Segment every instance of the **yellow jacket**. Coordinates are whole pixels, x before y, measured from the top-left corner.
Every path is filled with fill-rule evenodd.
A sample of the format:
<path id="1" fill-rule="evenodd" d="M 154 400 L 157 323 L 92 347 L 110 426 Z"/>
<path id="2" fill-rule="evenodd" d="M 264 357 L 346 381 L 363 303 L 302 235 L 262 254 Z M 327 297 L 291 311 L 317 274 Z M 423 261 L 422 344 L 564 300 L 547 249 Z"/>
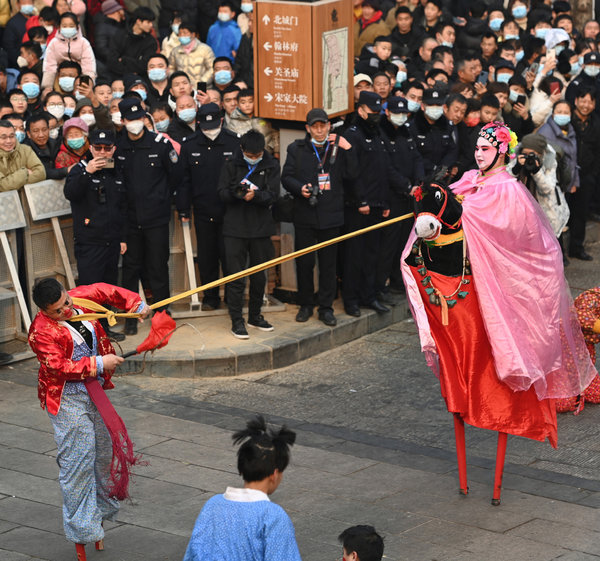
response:
<path id="1" fill-rule="evenodd" d="M 211 48 L 206 44 L 196 39 L 196 45 L 189 53 L 185 51 L 185 47 L 182 45 L 174 48 L 169 55 L 169 67 L 171 71 L 183 71 L 187 73 L 193 86 L 198 82 L 204 82 L 211 83 L 213 76 L 213 71 L 212 67 L 215 56 Z"/>
<path id="2" fill-rule="evenodd" d="M 26 184 L 39 182 L 46 178 L 46 174 L 44 166 L 34 152 L 31 147 L 17 143 L 15 148 L 11 153 L 0 149 L 0 192 L 19 189 Z M 27 171 L 30 170 L 31 174 Z"/>

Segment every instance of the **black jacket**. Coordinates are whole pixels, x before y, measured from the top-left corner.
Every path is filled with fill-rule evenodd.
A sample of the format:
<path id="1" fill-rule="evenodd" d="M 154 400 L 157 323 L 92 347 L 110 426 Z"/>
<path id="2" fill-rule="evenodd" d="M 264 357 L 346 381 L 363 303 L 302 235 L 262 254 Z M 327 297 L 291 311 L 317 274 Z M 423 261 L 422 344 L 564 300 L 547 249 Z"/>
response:
<path id="1" fill-rule="evenodd" d="M 413 24 L 411 31 L 406 34 L 401 34 L 396 26 L 390 36 L 392 44 L 392 54 L 401 57 L 402 59 L 409 58 L 416 54 L 420 46 L 424 34 Z"/>
<path id="2" fill-rule="evenodd" d="M 108 245 L 126 241 L 127 222 L 125 186 L 120 171 L 116 169 L 109 169 L 99 170 L 92 174 L 86 172 L 87 160 L 82 160 L 72 168 L 67 177 L 64 188 L 64 195 L 71 203 L 73 222 L 74 238 L 75 244 Z"/>
<path id="3" fill-rule="evenodd" d="M 126 74 L 132 73 L 144 76 L 146 72 L 148 57 L 158 51 L 158 44 L 156 39 L 149 33 L 142 33 L 138 35 L 133 34 L 131 27 L 119 31 L 121 32 L 114 34 L 107 59 L 110 61 L 110 71 L 116 76 L 121 77 Z"/>
<path id="4" fill-rule="evenodd" d="M 577 144 L 577 158 L 578 162 L 580 179 L 592 182 L 595 186 L 600 184 L 600 118 L 594 113 L 591 114 L 585 124 L 573 112 L 572 124 L 576 134 Z"/>
<path id="5" fill-rule="evenodd" d="M 226 206 L 223 225 L 223 235 L 227 236 L 245 238 L 254 238 L 269 237 L 275 234 L 275 223 L 272 216 L 270 207 L 277 200 L 280 186 L 280 163 L 265 150 L 262 159 L 249 176 L 250 168 L 240 150 L 234 157 L 226 162 L 220 175 L 218 191 L 219 195 Z M 253 198 L 249 201 L 243 200 L 238 194 L 241 183 L 247 175 L 247 180 L 258 187 Z"/>
<path id="6" fill-rule="evenodd" d="M 177 189 L 176 202 L 179 214 L 186 217 L 190 217 L 190 207 L 193 203 L 195 220 L 222 222 L 225 210 L 225 206 L 217 191 L 220 176 L 224 163 L 232 158 L 239 150 L 239 141 L 238 136 L 226 129 L 222 129 L 218 137 L 213 141 L 200 131 L 193 134 L 182 144 L 180 156 L 183 177 L 181 184 Z"/>
<path id="7" fill-rule="evenodd" d="M 573 107 L 578 90 L 583 86 L 595 89 L 595 98 L 596 100 L 595 113 L 600 116 L 600 80 L 596 77 L 590 77 L 582 70 L 571 82 L 566 89 L 565 98 Z"/>
<path id="8" fill-rule="evenodd" d="M 429 174 L 437 164 L 450 167 L 457 163 L 458 153 L 458 149 L 451 135 L 451 129 L 447 119 L 443 115 L 431 125 L 426 119 L 422 111 L 416 114 L 408 123 L 410 134 L 417 144 L 417 148 L 422 156 L 425 174 Z"/>
<path id="9" fill-rule="evenodd" d="M 236 81 L 242 81 L 246 83 L 251 90 L 254 84 L 254 67 L 253 44 L 253 34 L 243 34 L 236 55 L 234 65 L 235 77 Z"/>
<path id="10" fill-rule="evenodd" d="M 113 19 L 98 13 L 94 30 L 94 50 L 97 60 L 108 64 L 109 71 L 111 66 L 109 55 L 114 39 L 118 36 L 126 33 L 126 27 L 124 23 L 118 22 Z"/>
<path id="11" fill-rule="evenodd" d="M 193 128 L 182 120 L 175 114 L 168 127 L 166 132 L 171 138 L 177 142 L 181 143 L 185 137 L 186 138 L 191 137 L 195 132 Z"/>
<path id="12" fill-rule="evenodd" d="M 314 147 L 307 133 L 306 138 L 297 140 L 288 146 L 286 159 L 282 172 L 281 178 L 283 187 L 294 196 L 293 221 L 296 226 L 310 227 L 318 229 L 326 229 L 341 226 L 344 222 L 344 192 L 343 179 L 352 180 L 358 173 L 357 159 L 354 148 L 347 151 L 337 147 L 334 165 L 330 165 L 334 147 L 331 143 L 328 148 Z M 324 159 L 323 173 L 329 173 L 330 189 L 321 191 L 317 198 L 316 206 L 311 206 L 308 199 L 303 196 L 301 190 L 304 185 L 310 183 L 314 186 L 319 186 L 318 175 L 321 171 L 319 161 L 315 152 L 315 148 L 319 151 L 319 158 Z"/>
<path id="13" fill-rule="evenodd" d="M 59 180 L 65 178 L 68 173 L 68 168 L 55 168 L 55 160 L 61 145 L 62 141 L 61 139 L 49 139 L 45 149 L 41 150 L 30 138 L 27 138 L 23 143 L 31 147 L 42 163 L 46 171 L 46 178 Z"/>
<path id="14" fill-rule="evenodd" d="M 144 134 L 138 141 L 132 141 L 126 133 L 118 138 L 115 159 L 116 168 L 121 172 L 125 182 L 127 195 L 128 221 L 131 226 L 145 229 L 168 224 L 171 216 L 171 196 L 181 180 L 179 158 L 171 143 L 163 135 L 144 130 Z"/>
<path id="15" fill-rule="evenodd" d="M 468 51 L 477 50 L 480 48 L 481 38 L 485 32 L 490 31 L 487 22 L 483 20 L 470 17 L 472 18 L 467 18 L 467 22 L 465 26 L 457 29 L 456 47 L 462 54 Z"/>
<path id="16" fill-rule="evenodd" d="M 392 165 L 390 157 L 378 126 L 372 127 L 364 120 L 359 117 L 357 123 L 344 132 L 345 137 L 353 147 L 356 155 L 359 171 L 355 179 L 344 181 L 345 193 L 345 204 L 356 208 L 367 205 L 371 207 L 390 209 L 391 188 L 401 189 L 405 182 Z"/>
<path id="17" fill-rule="evenodd" d="M 359 59 L 354 68 L 355 75 L 362 73 L 366 74 L 372 78 L 377 73 L 383 71 L 388 62 L 382 60 L 366 46 L 365 46 L 362 51 Z"/>
<path id="18" fill-rule="evenodd" d="M 18 12 L 8 20 L 4 29 L 3 36 L 3 45 L 8 57 L 8 66 L 12 68 L 17 68 L 17 61 L 20 51 L 20 45 L 22 44 L 23 36 L 26 30 L 26 24 L 28 19 L 22 13 Z"/>

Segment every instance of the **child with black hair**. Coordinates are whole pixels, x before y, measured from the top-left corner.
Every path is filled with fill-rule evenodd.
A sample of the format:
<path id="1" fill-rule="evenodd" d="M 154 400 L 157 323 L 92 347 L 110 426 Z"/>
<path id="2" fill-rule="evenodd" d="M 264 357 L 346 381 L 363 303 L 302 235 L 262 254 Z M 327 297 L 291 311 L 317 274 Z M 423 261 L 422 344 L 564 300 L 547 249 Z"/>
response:
<path id="1" fill-rule="evenodd" d="M 290 458 L 290 446 L 294 444 L 296 436 L 294 432 L 283 426 L 278 430 L 268 429 L 264 417 L 259 416 L 247 422 L 247 429 L 236 432 L 232 437 L 235 444 L 243 442 L 238 452 L 238 470 L 244 481 L 244 488 L 228 487 L 224 494 L 216 495 L 207 501 L 197 519 L 183 561 L 300 561 L 293 524 L 281 506 L 270 502 L 268 495 L 272 494 L 279 485 Z"/>
<path id="2" fill-rule="evenodd" d="M 373 526 L 365 525 L 357 525 L 346 529 L 339 535 L 338 540 L 342 543 L 343 549 L 343 561 L 381 561 L 383 555 L 384 547 L 383 538 L 378 534 Z"/>

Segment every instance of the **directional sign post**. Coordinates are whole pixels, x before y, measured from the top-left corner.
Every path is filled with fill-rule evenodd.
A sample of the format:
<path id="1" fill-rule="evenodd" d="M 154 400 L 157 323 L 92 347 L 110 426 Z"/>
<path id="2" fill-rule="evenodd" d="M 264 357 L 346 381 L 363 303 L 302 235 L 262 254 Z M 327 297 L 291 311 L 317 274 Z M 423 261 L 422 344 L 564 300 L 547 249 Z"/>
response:
<path id="1" fill-rule="evenodd" d="M 352 87 L 352 3 L 347 0 L 322 0 L 311 3 L 275 0 L 257 0 L 255 15 L 256 19 L 254 43 L 256 97 L 258 104 L 257 112 L 261 117 L 281 120 L 304 121 L 307 113 L 312 107 L 323 107 L 331 117 L 351 111 Z"/>

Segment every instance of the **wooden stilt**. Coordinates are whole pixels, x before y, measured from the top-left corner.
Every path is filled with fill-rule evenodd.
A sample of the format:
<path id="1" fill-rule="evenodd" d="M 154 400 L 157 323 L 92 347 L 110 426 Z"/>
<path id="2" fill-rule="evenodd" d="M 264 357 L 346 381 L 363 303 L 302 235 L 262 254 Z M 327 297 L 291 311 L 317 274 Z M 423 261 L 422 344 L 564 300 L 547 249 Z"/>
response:
<path id="1" fill-rule="evenodd" d="M 96 542 L 95 541 L 95 546 L 96 550 L 101 551 L 105 550 L 104 549 L 104 543 L 103 539 Z"/>
<path id="2" fill-rule="evenodd" d="M 463 495 L 468 495 L 466 453 L 465 434 L 464 421 L 458 413 L 454 413 L 454 423 L 456 446 L 457 459 L 459 476 L 459 493 Z"/>
<path id="3" fill-rule="evenodd" d="M 500 501 L 502 486 L 502 482 L 504 467 L 507 444 L 507 433 L 499 432 L 498 435 L 498 439 L 495 470 L 494 487 L 493 497 L 491 501 L 492 505 L 496 506 L 500 505 Z"/>
<path id="4" fill-rule="evenodd" d="M 85 544 L 76 544 L 77 561 L 86 561 Z"/>

